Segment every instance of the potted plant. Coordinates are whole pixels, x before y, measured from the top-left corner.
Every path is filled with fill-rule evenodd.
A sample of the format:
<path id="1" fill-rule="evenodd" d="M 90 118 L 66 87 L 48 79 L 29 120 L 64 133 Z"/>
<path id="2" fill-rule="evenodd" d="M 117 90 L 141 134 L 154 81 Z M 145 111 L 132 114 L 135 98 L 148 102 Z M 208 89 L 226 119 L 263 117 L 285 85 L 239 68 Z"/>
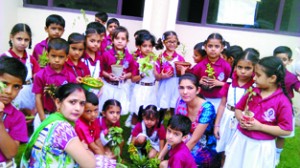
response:
<path id="1" fill-rule="evenodd" d="M 215 75 L 214 77 L 215 72 L 213 67 L 212 67 L 210 63 L 209 62 L 206 66 L 206 68 L 205 72 L 207 73 L 207 77 L 210 79 L 215 79 Z M 210 86 L 208 85 L 202 85 L 201 88 L 203 88 L 205 90 L 210 90 Z"/>
<path id="2" fill-rule="evenodd" d="M 151 70 L 155 67 L 154 66 L 152 62 L 157 60 L 157 56 L 152 52 L 150 53 L 145 57 L 138 60 L 137 61 L 139 65 L 139 71 L 142 73 L 147 74 L 145 75 L 149 76 L 149 70 Z"/>
<path id="3" fill-rule="evenodd" d="M 47 51 L 44 50 L 42 54 L 40 56 L 38 62 L 40 66 L 40 67 L 44 68 L 47 64 L 49 61 L 48 57 L 47 56 Z"/>
<path id="4" fill-rule="evenodd" d="M 123 59 L 124 59 L 125 55 L 126 54 L 121 51 L 118 51 L 116 55 L 115 54 L 116 60 L 117 58 L 116 64 L 111 65 L 112 72 L 116 77 L 120 77 L 122 75 L 123 71 L 123 66 L 121 65 L 120 64 Z"/>
<path id="5" fill-rule="evenodd" d="M 152 147 L 150 142 L 151 141 L 147 140 L 145 148 L 146 150 L 146 155 L 144 155 L 138 152 L 137 148 L 135 147 L 133 143 L 130 143 L 128 149 L 128 153 L 130 154 L 130 158 L 132 161 L 133 162 L 133 166 L 131 167 L 144 168 L 155 168 L 159 167 L 160 161 L 157 157 L 157 156 L 154 158 L 150 158 L 150 159 L 147 157 Z"/>
<path id="6" fill-rule="evenodd" d="M 243 119 L 247 121 L 253 121 L 254 114 L 253 112 L 249 110 L 249 108 L 248 104 L 251 99 L 252 101 L 252 97 L 255 96 L 256 96 L 256 91 L 255 93 L 252 87 L 249 88 L 249 90 L 248 88 L 246 93 L 249 93 L 246 103 L 246 107 L 243 113 Z"/>
<path id="7" fill-rule="evenodd" d="M 104 85 L 101 79 L 99 78 L 95 78 L 88 76 L 84 77 L 83 77 L 81 81 L 82 85 L 83 88 L 88 91 L 93 92 L 96 94 L 98 94 L 100 90 L 103 86 Z"/>

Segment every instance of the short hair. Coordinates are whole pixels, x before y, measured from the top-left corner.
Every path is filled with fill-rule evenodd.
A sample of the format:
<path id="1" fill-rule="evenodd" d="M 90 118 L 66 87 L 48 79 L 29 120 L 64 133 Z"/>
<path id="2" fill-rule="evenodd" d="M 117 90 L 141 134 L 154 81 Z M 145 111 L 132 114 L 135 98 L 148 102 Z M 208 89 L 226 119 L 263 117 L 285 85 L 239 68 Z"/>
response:
<path id="1" fill-rule="evenodd" d="M 106 12 L 99 12 L 95 14 L 95 17 L 99 18 L 101 21 L 106 22 L 108 20 L 108 16 Z"/>
<path id="2" fill-rule="evenodd" d="M 98 98 L 95 93 L 88 91 L 86 91 L 86 102 L 89 103 L 90 103 L 95 106 L 98 106 L 99 102 Z"/>
<path id="3" fill-rule="evenodd" d="M 86 30 L 87 30 L 91 28 L 96 30 L 98 34 L 105 33 L 106 31 L 106 29 L 101 23 L 97 22 L 92 22 L 88 23 L 88 25 L 86 26 Z"/>
<path id="4" fill-rule="evenodd" d="M 120 25 L 119 21 L 115 18 L 112 18 L 107 21 L 107 26 L 108 28 L 110 24 L 114 23 L 118 25 L 119 27 Z"/>
<path id="5" fill-rule="evenodd" d="M 168 122 L 167 126 L 174 130 L 182 132 L 183 136 L 187 135 L 190 131 L 191 127 L 191 120 L 187 117 L 183 115 L 176 114 L 175 116 L 174 114 Z"/>
<path id="6" fill-rule="evenodd" d="M 292 57 L 292 51 L 289 47 L 285 46 L 280 46 L 276 48 L 275 48 L 273 52 L 273 56 L 276 56 L 278 54 L 282 54 L 283 53 L 287 54 L 289 59 L 293 58 Z"/>
<path id="7" fill-rule="evenodd" d="M 51 14 L 53 15 L 49 15 L 46 19 L 46 27 L 48 27 L 52 24 L 57 24 L 63 27 L 64 29 L 65 27 L 65 21 L 63 17 L 59 15 L 55 14 Z"/>
<path id="8" fill-rule="evenodd" d="M 0 57 L 0 73 L 1 77 L 4 73 L 6 73 L 13 76 L 18 78 L 21 79 L 22 83 L 24 84 L 26 80 L 27 74 L 28 72 L 26 67 L 22 62 L 17 59 L 13 57 L 5 56 L 5 55 Z"/>
<path id="9" fill-rule="evenodd" d="M 67 41 L 65 39 L 61 38 L 53 38 L 55 39 L 50 39 L 49 43 L 48 44 L 48 54 L 52 49 L 55 50 L 64 50 L 66 53 L 67 55 L 69 51 L 69 45 Z"/>

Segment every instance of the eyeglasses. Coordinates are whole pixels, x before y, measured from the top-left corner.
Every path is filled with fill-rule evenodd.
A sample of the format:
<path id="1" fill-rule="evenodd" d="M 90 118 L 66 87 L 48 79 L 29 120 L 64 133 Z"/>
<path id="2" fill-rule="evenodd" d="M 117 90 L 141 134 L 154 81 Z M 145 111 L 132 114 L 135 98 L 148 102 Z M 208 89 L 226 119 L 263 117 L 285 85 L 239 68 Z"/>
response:
<path id="1" fill-rule="evenodd" d="M 171 45 L 177 45 L 178 41 L 166 41 L 165 43 L 169 45 L 173 44 Z"/>

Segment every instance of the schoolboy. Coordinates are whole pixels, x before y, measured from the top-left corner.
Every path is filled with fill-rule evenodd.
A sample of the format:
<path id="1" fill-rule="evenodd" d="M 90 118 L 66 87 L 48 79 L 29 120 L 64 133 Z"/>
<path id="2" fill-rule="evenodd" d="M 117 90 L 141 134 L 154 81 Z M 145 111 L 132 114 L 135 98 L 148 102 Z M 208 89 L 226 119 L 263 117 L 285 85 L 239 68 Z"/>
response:
<path id="1" fill-rule="evenodd" d="M 85 105 L 84 112 L 81 116 L 76 122 L 75 128 L 76 132 L 79 137 L 80 141 L 82 141 L 87 144 L 89 149 L 95 154 L 102 155 L 104 154 L 104 149 L 102 144 L 100 140 L 100 126 L 99 119 L 97 119 L 98 113 L 98 103 L 99 105 L 98 97 L 92 92 L 90 92 L 86 91 L 86 103 Z"/>
<path id="2" fill-rule="evenodd" d="M 106 12 L 99 12 L 95 14 L 95 22 L 98 22 L 101 23 L 104 27 L 108 19 L 108 16 Z"/>
<path id="3" fill-rule="evenodd" d="M 112 18 L 107 21 L 107 30 L 108 34 L 107 35 L 103 40 L 101 43 L 100 50 L 103 53 L 108 50 L 112 48 L 112 36 L 115 29 L 120 26 L 120 25 L 119 21 L 115 18 Z"/>
<path id="4" fill-rule="evenodd" d="M 160 167 L 176 168 L 197 168 L 197 166 L 193 157 L 190 152 L 190 151 L 184 142 L 187 138 L 189 132 L 191 128 L 191 121 L 188 117 L 181 115 L 173 115 L 171 119 L 169 121 L 167 125 L 167 132 L 166 136 L 167 142 L 165 147 L 167 146 L 169 150 L 169 160 L 162 161 L 160 165 Z M 163 158 L 164 154 L 160 154 L 159 158 Z"/>
<path id="5" fill-rule="evenodd" d="M 51 113 L 56 112 L 56 106 L 55 106 L 51 90 L 52 86 L 57 87 L 67 83 L 76 83 L 76 78 L 73 73 L 67 70 L 64 65 L 67 59 L 67 55 L 69 50 L 69 45 L 66 40 L 60 38 L 56 38 L 50 40 L 48 44 L 47 57 L 49 61 L 48 65 L 43 69 L 37 73 L 35 77 L 32 91 L 37 95 L 35 96 L 36 102 L 36 106 L 38 114 L 35 116 L 34 123 L 34 127 L 35 129 L 39 126 L 41 121 L 42 121 Z"/>
<path id="6" fill-rule="evenodd" d="M 12 167 L 16 166 L 13 159 L 17 153 L 20 142 L 27 142 L 28 140 L 27 126 L 24 114 L 16 109 L 11 103 L 13 99 L 17 96 L 22 87 L 25 82 L 27 74 L 27 69 L 25 65 L 17 59 L 12 57 L 2 56 L 0 59 L 0 81 L 5 84 L 5 87 L 0 90 L 0 152 L 0 167 Z"/>
<path id="7" fill-rule="evenodd" d="M 285 80 L 284 78 L 286 89 L 290 98 L 293 98 L 294 96 L 293 90 L 294 90 L 299 93 L 300 93 L 300 82 L 297 77 L 297 76 L 292 73 L 286 69 L 286 66 L 293 62 L 292 56 L 292 52 L 290 48 L 286 46 L 280 46 L 276 48 L 275 48 L 273 52 L 273 56 L 275 56 L 281 59 L 286 70 Z M 284 138 L 286 137 L 278 137 L 276 143 L 276 164 L 278 164 L 280 159 L 280 155 L 283 150 L 284 142 Z M 293 137 L 294 135 L 294 131 L 295 131 L 294 129 L 290 136 L 286 136 L 289 137 Z M 293 123 L 295 127 L 295 119 L 293 116 Z"/>
<path id="8" fill-rule="evenodd" d="M 45 26 L 45 30 L 48 34 L 48 36 L 46 39 L 35 45 L 34 50 L 32 56 L 38 61 L 39 61 L 39 57 L 43 54 L 43 52 L 47 51 L 48 45 L 47 45 L 50 40 L 54 38 L 59 38 L 63 35 L 65 26 L 65 21 L 62 16 L 55 14 L 51 14 L 53 15 L 49 15 L 46 19 Z"/>

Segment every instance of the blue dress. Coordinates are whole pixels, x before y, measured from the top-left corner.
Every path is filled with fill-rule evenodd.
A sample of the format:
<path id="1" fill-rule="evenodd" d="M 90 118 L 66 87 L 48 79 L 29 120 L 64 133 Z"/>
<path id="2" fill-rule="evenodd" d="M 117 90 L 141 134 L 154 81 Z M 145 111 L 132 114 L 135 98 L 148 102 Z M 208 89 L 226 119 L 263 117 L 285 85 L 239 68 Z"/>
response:
<path id="1" fill-rule="evenodd" d="M 198 124 L 208 124 L 208 125 L 205 131 L 199 140 L 191 151 L 192 154 L 199 168 L 200 167 L 220 167 L 220 157 L 215 148 L 216 148 L 216 139 L 214 136 L 213 130 L 214 126 L 214 121 L 216 117 L 214 107 L 209 101 L 205 101 L 207 102 L 204 102 L 199 110 L 197 118 L 195 121 L 192 121 L 192 127 L 189 136 L 189 138 L 191 138 L 193 133 L 196 128 Z M 174 113 L 183 115 L 188 116 L 188 112 L 186 103 L 181 99 L 179 99 L 176 105 L 176 109 Z"/>

